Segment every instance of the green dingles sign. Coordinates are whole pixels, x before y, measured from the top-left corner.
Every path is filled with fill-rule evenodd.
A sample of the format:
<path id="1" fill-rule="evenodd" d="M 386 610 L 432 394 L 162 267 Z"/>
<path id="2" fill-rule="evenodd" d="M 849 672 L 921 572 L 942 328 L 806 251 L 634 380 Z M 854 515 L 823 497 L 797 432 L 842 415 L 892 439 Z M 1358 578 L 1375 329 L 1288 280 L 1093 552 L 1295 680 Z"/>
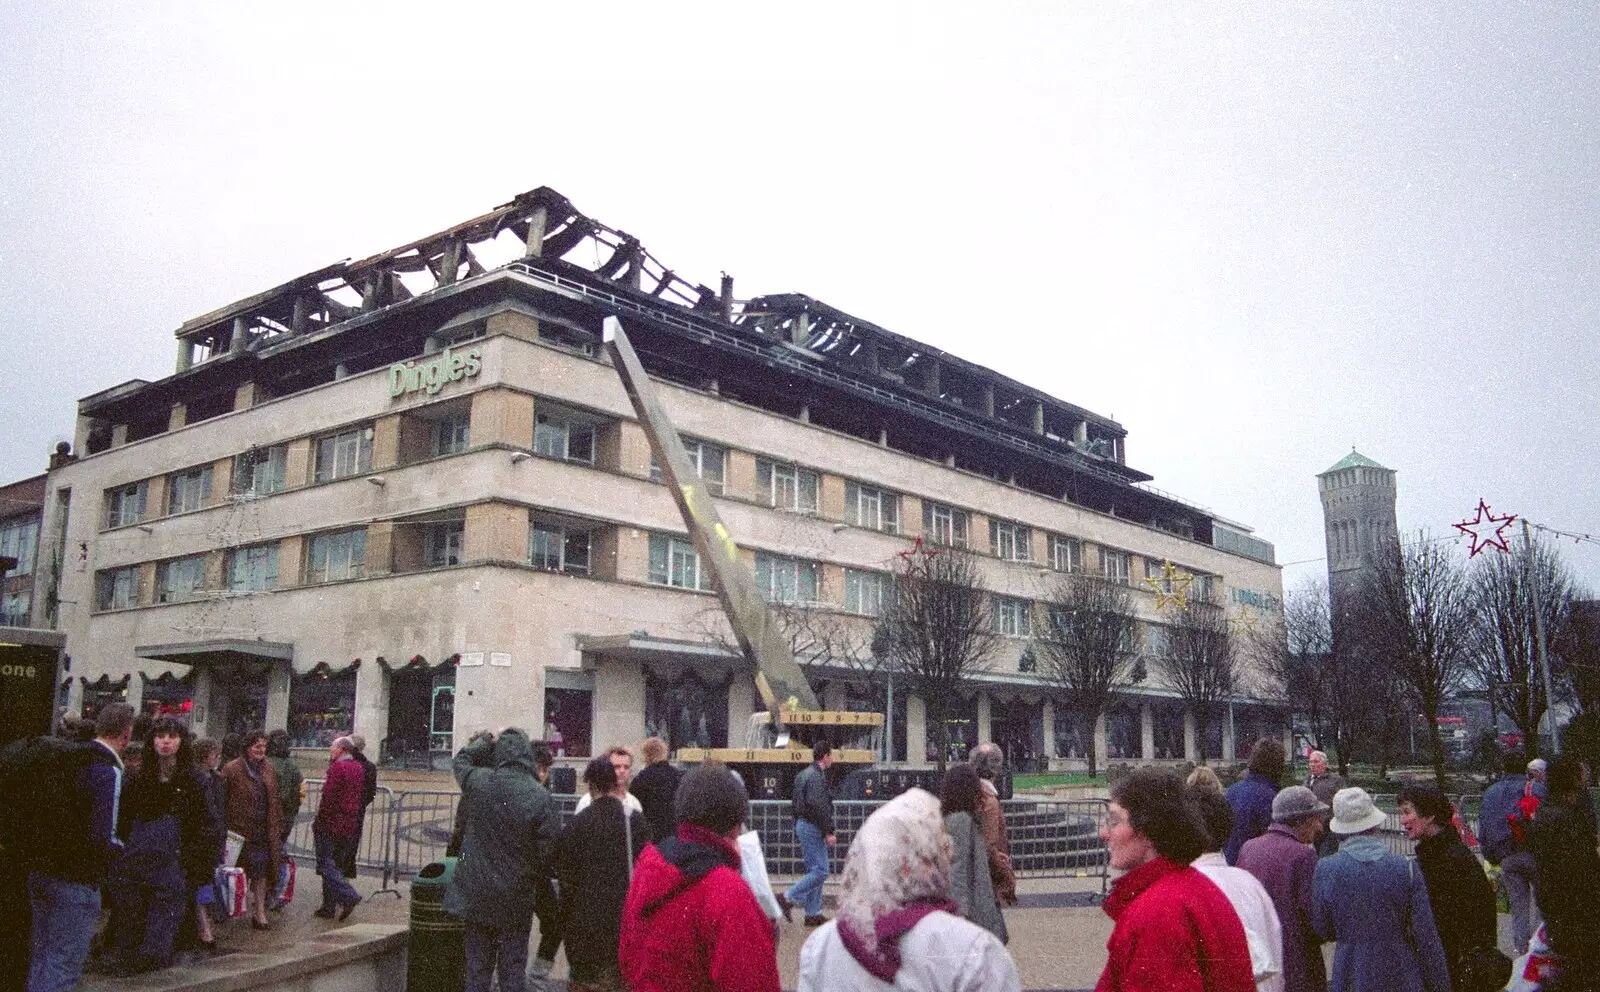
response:
<path id="1" fill-rule="evenodd" d="M 389 390 L 392 398 L 397 398 L 421 389 L 429 395 L 435 394 L 447 383 L 478 375 L 482 366 L 482 348 L 473 348 L 455 354 L 447 347 L 431 360 L 394 363 L 389 370 Z"/>

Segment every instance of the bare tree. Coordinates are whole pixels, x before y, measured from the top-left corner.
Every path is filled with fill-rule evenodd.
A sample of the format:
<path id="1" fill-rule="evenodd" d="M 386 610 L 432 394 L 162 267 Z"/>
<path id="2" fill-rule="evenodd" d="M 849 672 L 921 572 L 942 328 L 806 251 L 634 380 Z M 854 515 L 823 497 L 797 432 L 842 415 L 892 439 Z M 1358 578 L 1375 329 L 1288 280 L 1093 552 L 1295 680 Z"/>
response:
<path id="1" fill-rule="evenodd" d="M 1096 724 L 1115 694 L 1142 679 L 1143 674 L 1131 646 L 1136 623 L 1131 593 L 1127 587 L 1096 576 L 1074 575 L 1063 578 L 1048 598 L 1049 626 L 1041 642 L 1040 674 L 1060 689 L 1067 717 L 1075 721 L 1083 741 L 1092 741 Z M 1097 773 L 1094 747 L 1086 748 L 1089 774 Z"/>
<path id="2" fill-rule="evenodd" d="M 1238 677 L 1238 665 L 1224 608 L 1193 598 L 1182 608 L 1175 611 L 1166 630 L 1164 649 L 1154 653 L 1155 668 L 1186 702 L 1194 715 L 1200 763 L 1205 763 L 1205 744 L 1216 704 L 1232 692 Z"/>
<path id="3" fill-rule="evenodd" d="M 889 592 L 873 643 L 878 658 L 889 671 L 899 674 L 923 700 L 938 749 L 937 764 L 941 771 L 946 767 L 950 735 L 947 719 L 956 698 L 971 686 L 977 674 L 985 670 L 1001 638 L 992 625 L 989 600 L 971 553 L 949 548 L 918 551 L 906 556 Z"/>
<path id="4" fill-rule="evenodd" d="M 1375 556 L 1375 567 L 1363 592 L 1360 608 L 1362 637 L 1367 652 L 1390 672 L 1420 708 L 1427 723 L 1432 762 L 1438 787 L 1445 788 L 1445 751 L 1437 720 L 1443 700 L 1460 688 L 1469 673 L 1472 617 L 1472 599 L 1465 571 L 1451 546 L 1419 534 L 1414 541 L 1394 548 L 1392 553 Z"/>
<path id="5" fill-rule="evenodd" d="M 1536 542 L 1529 550 L 1519 546 L 1510 554 L 1488 554 L 1471 569 L 1471 595 L 1475 621 L 1470 647 L 1471 677 L 1487 692 L 1492 708 L 1508 717 L 1519 730 L 1531 757 L 1538 755 L 1539 723 L 1550 704 L 1538 662 L 1533 590 L 1538 588 L 1538 611 L 1548 646 L 1565 644 L 1571 615 L 1571 577 L 1553 548 Z M 1551 649 L 1552 668 L 1558 668 L 1559 653 Z"/>

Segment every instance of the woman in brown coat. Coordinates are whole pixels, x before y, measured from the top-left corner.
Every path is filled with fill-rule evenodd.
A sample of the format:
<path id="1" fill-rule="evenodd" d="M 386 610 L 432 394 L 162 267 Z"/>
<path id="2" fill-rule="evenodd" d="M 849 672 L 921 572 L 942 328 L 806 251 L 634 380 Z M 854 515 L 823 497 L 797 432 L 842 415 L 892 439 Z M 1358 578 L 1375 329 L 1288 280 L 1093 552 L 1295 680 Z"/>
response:
<path id="1" fill-rule="evenodd" d="M 245 736 L 245 753 L 224 766 L 221 772 L 226 785 L 226 820 L 228 830 L 244 836 L 245 844 L 239 858 L 239 867 L 244 867 L 249 887 L 249 904 L 253 928 L 267 929 L 266 903 L 267 891 L 278 879 L 282 856 L 280 843 L 282 816 L 276 772 L 267 758 L 267 735 L 259 730 Z"/>

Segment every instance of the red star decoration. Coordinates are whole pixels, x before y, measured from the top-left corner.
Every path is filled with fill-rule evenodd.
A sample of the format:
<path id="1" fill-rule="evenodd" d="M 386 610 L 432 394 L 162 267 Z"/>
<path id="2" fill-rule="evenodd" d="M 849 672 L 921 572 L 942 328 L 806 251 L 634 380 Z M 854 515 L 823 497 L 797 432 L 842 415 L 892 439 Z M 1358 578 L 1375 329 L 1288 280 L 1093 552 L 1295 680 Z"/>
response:
<path id="1" fill-rule="evenodd" d="M 908 550 L 897 553 L 905 562 L 908 571 L 918 567 L 926 568 L 933 557 L 941 553 L 939 549 L 926 546 L 919 535 L 914 540 L 912 547 Z"/>
<path id="2" fill-rule="evenodd" d="M 1517 517 L 1513 514 L 1497 516 L 1493 515 L 1489 506 L 1480 498 L 1475 519 L 1454 524 L 1453 526 L 1471 539 L 1470 558 L 1489 547 L 1496 547 L 1504 553 L 1509 553 L 1510 549 L 1505 534 Z"/>

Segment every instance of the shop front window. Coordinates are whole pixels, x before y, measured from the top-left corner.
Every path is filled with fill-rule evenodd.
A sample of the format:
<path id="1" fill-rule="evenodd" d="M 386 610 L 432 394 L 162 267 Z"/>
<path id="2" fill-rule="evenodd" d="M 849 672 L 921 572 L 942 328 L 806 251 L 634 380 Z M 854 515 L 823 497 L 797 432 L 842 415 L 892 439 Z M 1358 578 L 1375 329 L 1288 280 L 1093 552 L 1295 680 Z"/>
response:
<path id="1" fill-rule="evenodd" d="M 93 683 L 85 681 L 81 714 L 83 719 L 93 721 L 104 707 L 112 703 L 125 703 L 127 699 L 127 690 L 129 681 L 126 677 L 115 682 L 103 678 Z"/>
<path id="2" fill-rule="evenodd" d="M 432 768 L 444 764 L 453 748 L 453 717 L 456 671 L 453 663 L 430 667 L 418 661 L 390 674 L 388 736 L 384 742 L 383 755 L 386 763 L 400 767 Z"/>
<path id="3" fill-rule="evenodd" d="M 1212 760 L 1220 760 L 1223 755 L 1223 726 L 1227 719 L 1227 715 L 1225 709 L 1216 706 L 1208 707 L 1209 717 L 1201 744 L 1203 757 Z"/>
<path id="4" fill-rule="evenodd" d="M 143 713 L 151 717 L 172 717 L 188 723 L 192 709 L 193 689 L 193 677 L 176 678 L 169 675 L 152 679 L 141 675 L 143 682 L 141 705 Z"/>
<path id="5" fill-rule="evenodd" d="M 1181 705 L 1166 703 L 1152 706 L 1153 733 L 1156 759 L 1181 760 L 1186 758 L 1184 726 L 1184 711 Z"/>
<path id="6" fill-rule="evenodd" d="M 1019 771 L 1036 771 L 1041 769 L 1044 757 L 1043 713 L 1041 704 L 1019 701 L 993 702 L 991 706 L 991 739 L 1001 747 L 1009 767 Z"/>
<path id="7" fill-rule="evenodd" d="M 1058 704 L 1055 710 L 1054 730 L 1055 740 L 1055 753 L 1058 757 L 1074 759 L 1088 759 L 1088 740 L 1084 734 L 1078 717 L 1065 707 Z"/>
<path id="8" fill-rule="evenodd" d="M 1142 749 L 1139 716 L 1135 709 L 1125 706 L 1117 706 L 1107 711 L 1105 720 L 1107 744 L 1107 756 L 1111 759 L 1142 759 Z"/>
<path id="9" fill-rule="evenodd" d="M 671 678 L 651 673 L 646 674 L 645 710 L 646 736 L 656 736 L 665 740 L 673 751 L 683 747 L 726 747 L 728 742 L 727 708 L 729 680 L 705 681 L 691 671 Z"/>
<path id="10" fill-rule="evenodd" d="M 965 762 L 968 752 L 978 744 L 977 725 L 977 700 L 975 696 L 969 699 L 957 697 L 946 702 L 945 721 L 949 729 L 949 743 L 946 759 L 951 762 Z M 930 725 L 927 731 L 926 760 L 932 762 L 937 760 L 938 739 L 932 723 L 933 717 L 931 711 L 928 715 Z"/>
<path id="11" fill-rule="evenodd" d="M 352 668 L 336 674 L 318 671 L 293 677 L 290 694 L 289 733 L 293 747 L 320 748 L 329 746 L 334 739 L 352 732 L 357 672 Z"/>
<path id="12" fill-rule="evenodd" d="M 546 743 L 558 757 L 588 757 L 592 755 L 593 695 L 592 690 L 572 688 L 545 688 L 545 723 L 544 738 Z"/>

